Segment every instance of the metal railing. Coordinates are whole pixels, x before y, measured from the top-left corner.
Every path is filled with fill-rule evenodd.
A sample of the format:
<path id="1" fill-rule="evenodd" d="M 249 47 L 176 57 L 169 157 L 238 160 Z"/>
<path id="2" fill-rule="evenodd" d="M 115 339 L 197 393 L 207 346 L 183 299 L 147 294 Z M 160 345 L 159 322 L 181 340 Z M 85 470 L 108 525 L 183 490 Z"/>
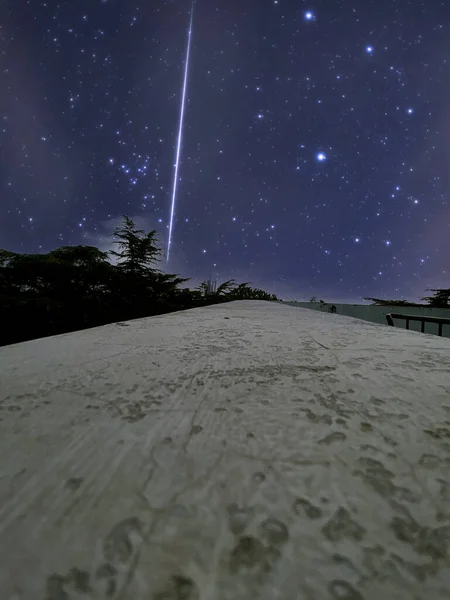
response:
<path id="1" fill-rule="evenodd" d="M 438 324 L 438 335 L 442 337 L 442 329 L 444 324 L 450 325 L 450 318 L 435 317 L 414 315 L 401 314 L 396 313 L 386 314 L 386 319 L 389 326 L 394 326 L 394 319 L 401 319 L 406 320 L 406 329 L 409 330 L 409 321 L 421 321 L 421 333 L 425 333 L 425 322 L 429 322 Z"/>

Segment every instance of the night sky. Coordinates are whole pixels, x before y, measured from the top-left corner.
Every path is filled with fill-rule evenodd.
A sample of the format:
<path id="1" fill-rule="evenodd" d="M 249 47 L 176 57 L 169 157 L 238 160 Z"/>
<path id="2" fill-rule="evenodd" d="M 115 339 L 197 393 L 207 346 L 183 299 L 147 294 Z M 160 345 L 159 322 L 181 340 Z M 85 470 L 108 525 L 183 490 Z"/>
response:
<path id="1" fill-rule="evenodd" d="M 363 296 L 417 300 L 427 288 L 450 287 L 450 2 L 402 0 L 197 0 L 194 12 L 183 131 L 170 260 L 159 265 L 165 270 L 192 278 L 191 287 L 206 279 L 247 281 L 283 298 L 305 300 L 314 295 L 327 301 L 357 301 Z M 44 252 L 63 245 L 88 244 L 111 250 L 109 235 L 125 213 L 143 230 L 157 229 L 166 254 L 191 4 L 184 0 L 3 0 L 0 9 L 0 50 L 1 72 L 0 109 L 0 247 L 19 252 Z"/>

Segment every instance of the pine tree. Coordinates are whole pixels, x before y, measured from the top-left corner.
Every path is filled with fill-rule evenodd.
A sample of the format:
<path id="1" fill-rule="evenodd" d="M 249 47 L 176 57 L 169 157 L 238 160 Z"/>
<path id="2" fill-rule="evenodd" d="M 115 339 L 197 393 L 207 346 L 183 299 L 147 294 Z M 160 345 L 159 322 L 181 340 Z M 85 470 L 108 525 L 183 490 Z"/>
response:
<path id="1" fill-rule="evenodd" d="M 427 301 L 428 304 L 433 307 L 450 307 L 450 289 L 428 289 L 425 291 L 430 291 L 434 292 L 433 296 L 429 297 L 423 297 L 420 299 Z"/>
<path id="2" fill-rule="evenodd" d="M 119 258 L 119 267 L 124 270 L 133 273 L 140 273 L 152 271 L 157 272 L 150 266 L 158 261 L 161 254 L 161 250 L 157 244 L 157 234 L 156 229 L 146 233 L 142 230 L 137 229 L 133 221 L 128 216 L 123 215 L 124 221 L 122 225 L 117 227 L 113 233 L 119 247 L 119 251 L 110 251 L 111 254 Z"/>

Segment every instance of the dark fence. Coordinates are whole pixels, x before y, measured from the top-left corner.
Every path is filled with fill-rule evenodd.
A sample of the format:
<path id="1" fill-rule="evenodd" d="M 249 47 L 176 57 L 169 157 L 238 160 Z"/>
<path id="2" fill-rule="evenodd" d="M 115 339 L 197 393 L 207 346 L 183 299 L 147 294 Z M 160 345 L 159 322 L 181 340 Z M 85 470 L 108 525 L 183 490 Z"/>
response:
<path id="1" fill-rule="evenodd" d="M 406 329 L 410 330 L 409 329 L 409 321 L 421 321 L 421 332 L 425 334 L 425 322 L 429 322 L 438 324 L 438 335 L 442 337 L 442 329 L 444 324 L 450 325 L 450 318 L 435 317 L 403 314 L 392 313 L 386 315 L 386 319 L 389 326 L 394 326 L 394 319 L 401 319 L 406 320 Z"/>

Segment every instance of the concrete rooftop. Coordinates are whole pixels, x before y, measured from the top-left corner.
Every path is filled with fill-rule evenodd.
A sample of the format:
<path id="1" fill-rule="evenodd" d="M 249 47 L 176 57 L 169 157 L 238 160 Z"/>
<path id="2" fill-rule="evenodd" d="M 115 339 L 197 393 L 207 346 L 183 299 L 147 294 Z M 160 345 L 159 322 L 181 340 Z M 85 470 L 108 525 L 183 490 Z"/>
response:
<path id="1" fill-rule="evenodd" d="M 274 600 L 326 599 L 355 600 L 450 598 L 450 340 L 276 303 L 244 301 L 126 322 L 0 348 L 0 598 L 7 600 Z"/>

